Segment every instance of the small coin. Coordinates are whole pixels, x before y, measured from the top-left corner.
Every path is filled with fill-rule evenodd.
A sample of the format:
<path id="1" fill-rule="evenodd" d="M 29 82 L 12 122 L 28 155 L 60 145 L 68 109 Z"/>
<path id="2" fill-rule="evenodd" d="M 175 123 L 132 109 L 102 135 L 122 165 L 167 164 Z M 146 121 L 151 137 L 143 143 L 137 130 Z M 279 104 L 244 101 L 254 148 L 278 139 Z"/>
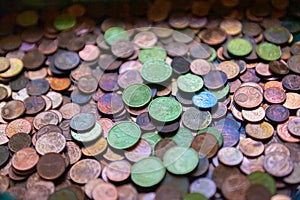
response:
<path id="1" fill-rule="evenodd" d="M 288 75 L 287 75 L 282 79 L 282 83 L 283 87 L 287 89 L 287 90 L 294 91 L 298 91 L 300 88 L 300 76 L 295 74 L 290 74 Z"/>
<path id="2" fill-rule="evenodd" d="M 278 152 L 271 152 L 265 156 L 263 165 L 265 170 L 270 174 L 273 176 L 278 177 L 283 177 L 288 175 L 293 171 L 294 167 L 293 163 L 290 157 L 285 156 L 285 154 Z"/>
<path id="3" fill-rule="evenodd" d="M 111 200 L 117 200 L 118 196 L 118 193 L 116 188 L 113 184 L 109 183 L 108 183 L 102 182 L 104 183 L 98 183 L 94 188 L 92 192 L 92 195 L 93 199 L 98 200 L 104 199 Z"/>
<path id="4" fill-rule="evenodd" d="M 81 150 L 80 155 L 81 153 L 81 152 L 86 156 L 96 156 L 104 152 L 107 148 L 107 140 L 105 138 L 101 137 L 99 139 L 92 144 L 88 144 L 81 148 Z"/>
<path id="5" fill-rule="evenodd" d="M 267 122 L 263 121 L 265 122 L 259 123 L 261 124 L 248 123 L 245 128 L 247 134 L 251 137 L 255 139 L 261 140 L 265 140 L 270 138 L 272 137 L 274 133 L 274 129 L 272 125 Z"/>
<path id="6" fill-rule="evenodd" d="M 251 184 L 247 177 L 241 174 L 235 174 L 228 176 L 224 181 L 221 188 L 222 192 L 222 193 L 225 197 L 225 198 L 234 200 L 243 199 L 245 198 L 246 192 L 250 186 Z"/>
<path id="7" fill-rule="evenodd" d="M 285 107 L 279 104 L 272 104 L 274 105 L 270 105 L 266 110 L 266 117 L 273 122 L 280 123 L 284 122 L 285 121 L 289 118 L 290 113 L 288 109 Z"/>
<path id="8" fill-rule="evenodd" d="M 267 89 L 264 92 L 264 96 L 265 100 L 266 100 L 271 103 L 275 104 L 279 104 L 284 102 L 286 99 L 286 95 L 284 91 L 280 88 L 276 87 L 271 87 Z"/>
<path id="9" fill-rule="evenodd" d="M 130 177 L 131 165 L 128 161 L 124 160 L 119 160 L 121 161 L 116 161 L 112 162 L 107 165 L 107 169 L 106 174 L 109 179 L 116 182 L 120 182 L 125 180 Z"/>
<path id="10" fill-rule="evenodd" d="M 149 31 L 143 31 L 138 33 L 137 33 L 134 38 L 133 41 L 138 47 L 145 49 L 145 48 L 149 48 L 153 46 L 157 43 L 157 37 L 153 32 Z"/>
<path id="11" fill-rule="evenodd" d="M 33 121 L 33 125 L 37 130 L 41 128 L 42 126 L 50 124 L 57 125 L 59 121 L 59 119 L 57 115 L 57 114 L 54 113 L 50 111 L 45 111 L 40 113 L 35 116 Z"/>
<path id="12" fill-rule="evenodd" d="M 244 86 L 242 87 L 241 87 L 235 92 L 234 97 L 233 96 L 235 102 L 240 106 L 246 108 L 254 108 L 261 104 L 263 100 L 263 96 L 262 94 L 257 88 L 249 86 Z"/>
<path id="13" fill-rule="evenodd" d="M 96 179 L 100 175 L 102 167 L 101 166 L 99 162 L 93 159 L 84 159 L 79 161 L 72 166 L 70 170 L 70 176 L 73 181 L 80 184 L 84 184 L 88 182 L 88 181 L 92 179 Z"/>
<path id="14" fill-rule="evenodd" d="M 193 104 L 201 109 L 206 109 L 214 107 L 217 103 L 217 97 L 215 95 L 208 91 L 204 91 L 194 95 L 192 98 L 192 100 Z"/>
<path id="15" fill-rule="evenodd" d="M 227 36 L 225 32 L 222 29 L 218 28 L 207 28 L 200 32 L 198 35 L 202 41 L 203 40 L 206 44 L 211 45 L 216 45 L 220 44 L 225 41 L 225 40 Z"/>
<path id="16" fill-rule="evenodd" d="M 292 92 L 288 92 L 287 94 L 286 92 L 286 100 L 284 104 L 282 105 L 286 108 L 291 110 L 295 110 L 300 108 L 300 95 L 297 93 Z"/>
<path id="17" fill-rule="evenodd" d="M 55 28 L 56 29 L 61 31 L 70 29 L 71 28 L 75 26 L 76 22 L 76 18 L 66 13 L 58 15 L 57 15 L 54 20 L 53 24 Z"/>
<path id="18" fill-rule="evenodd" d="M 141 72 L 142 78 L 147 82 L 156 84 L 161 83 L 166 81 L 170 78 L 172 74 L 172 70 L 171 66 L 162 60 L 158 60 L 154 58 L 153 59 L 146 62 L 144 62 Z"/>
<path id="19" fill-rule="evenodd" d="M 222 71 L 216 70 L 212 70 L 212 71 L 205 75 L 203 81 L 204 79 L 204 85 L 209 89 L 213 90 L 218 89 L 226 85 L 227 79 L 227 75 Z"/>
<path id="20" fill-rule="evenodd" d="M 211 198 L 215 195 L 216 191 L 217 188 L 215 182 L 208 178 L 199 178 L 195 180 L 191 183 L 191 184 L 189 189 L 191 193 L 198 193 L 203 194 L 207 199 Z"/>
<path id="21" fill-rule="evenodd" d="M 261 156 L 257 158 L 248 158 L 244 156 L 243 162 L 242 162 L 240 166 L 240 170 L 244 173 L 248 175 L 256 171 L 264 172 L 263 165 L 263 156 Z"/>
<path id="22" fill-rule="evenodd" d="M 100 98 L 97 105 L 99 111 L 102 113 L 109 115 L 114 115 L 121 112 L 124 108 L 124 105 L 122 99 L 118 94 L 114 93 L 107 93 L 100 97 Z"/>
<path id="23" fill-rule="evenodd" d="M 213 135 L 208 133 L 203 133 L 194 137 L 193 141 L 192 142 L 191 147 L 199 153 L 201 153 L 207 157 L 208 158 L 210 158 L 214 156 L 217 152 L 219 148 L 218 142 L 217 138 Z"/>
<path id="24" fill-rule="evenodd" d="M 281 56 L 281 51 L 279 47 L 271 43 L 264 42 L 264 43 L 259 44 L 256 49 L 256 52 L 258 56 L 262 59 L 266 61 L 271 61 L 278 60 Z"/>
<path id="25" fill-rule="evenodd" d="M 39 160 L 39 156 L 38 155 L 34 149 L 30 147 L 27 147 L 20 150 L 13 155 L 12 162 L 12 166 L 17 170 L 21 171 L 25 171 L 30 170 L 35 167 Z"/>
<path id="26" fill-rule="evenodd" d="M 95 119 L 94 115 L 87 113 L 80 113 L 74 116 L 73 116 L 70 122 L 70 127 L 74 130 L 79 132 L 83 132 L 89 130 L 93 127 L 94 127 L 95 123 Z"/>
<path id="27" fill-rule="evenodd" d="M 207 111 L 202 111 L 195 108 L 188 108 L 190 109 L 186 110 L 182 116 L 182 123 L 188 128 L 192 130 L 200 130 L 208 127 L 210 124 L 212 120 L 211 114 Z"/>
<path id="28" fill-rule="evenodd" d="M 187 74 L 179 76 L 177 80 L 177 84 L 178 88 L 179 89 L 184 92 L 191 93 L 193 93 L 198 91 L 204 86 L 202 78 L 196 75 L 189 73 L 187 73 Z"/>
<path id="29" fill-rule="evenodd" d="M 235 56 L 246 56 L 252 52 L 252 48 L 253 48 L 251 43 L 246 39 L 240 38 L 235 38 L 231 40 L 230 40 L 227 45 L 227 49 L 229 53 Z"/>
<path id="30" fill-rule="evenodd" d="M 45 100 L 40 96 L 31 96 L 27 98 L 24 101 L 26 111 L 24 112 L 27 114 L 36 114 L 40 112 L 45 109 L 46 105 Z"/>
<path id="31" fill-rule="evenodd" d="M 119 74 L 117 82 L 120 87 L 124 89 L 130 86 L 130 85 L 137 84 L 142 84 L 143 82 L 143 80 L 139 71 L 137 70 L 128 70 L 124 72 L 120 74 Z"/>
<path id="32" fill-rule="evenodd" d="M 54 180 L 58 178 L 64 173 L 66 166 L 65 159 L 58 153 L 48 153 L 40 157 L 39 161 L 37 164 L 37 171 L 39 175 L 43 178 L 47 180 Z"/>
<path id="33" fill-rule="evenodd" d="M 49 82 L 43 79 L 35 79 L 37 80 L 33 80 L 27 84 L 26 89 L 27 89 L 27 93 L 30 95 L 41 95 L 47 93 L 47 91 L 48 91 L 50 87 Z"/>
<path id="34" fill-rule="evenodd" d="M 134 84 L 129 86 L 123 91 L 122 98 L 125 104 L 128 106 L 136 108 L 137 107 L 142 107 L 144 106 L 151 100 L 152 96 L 152 92 L 149 86 L 148 86 L 144 84 Z"/>
<path id="35" fill-rule="evenodd" d="M 94 45 L 88 44 L 86 45 L 85 45 L 83 49 L 81 51 L 80 50 L 78 54 L 81 59 L 85 61 L 92 61 L 96 60 L 99 56 L 100 55 L 100 51 L 98 47 Z"/>
<path id="36" fill-rule="evenodd" d="M 228 35 L 235 35 L 239 34 L 242 30 L 242 23 L 239 21 L 235 19 L 227 19 L 223 20 L 220 24 L 220 28 L 225 31 Z"/>
<path id="37" fill-rule="evenodd" d="M 55 67 L 56 67 L 60 70 L 65 70 L 65 71 L 74 69 L 79 64 L 80 60 L 80 59 L 77 53 L 73 52 L 71 52 L 65 51 L 60 53 L 56 56 L 55 57 Z"/>
<path id="38" fill-rule="evenodd" d="M 100 137 L 102 133 L 102 128 L 99 122 L 96 121 L 96 122 L 92 129 L 87 130 L 82 132 L 78 132 L 73 130 L 71 130 L 71 134 L 72 138 L 80 142 L 84 142 L 86 143 L 94 141 Z M 97 144 L 98 146 L 99 148 L 97 148 L 98 150 L 101 147 L 103 147 L 98 144 Z M 93 147 L 97 147 L 97 146 L 93 146 Z M 88 150 L 87 151 L 88 153 Z"/>
<path id="39" fill-rule="evenodd" d="M 104 40 L 110 45 L 111 45 L 118 41 L 123 40 L 129 40 L 129 37 L 127 33 L 123 28 L 119 27 L 112 27 L 108 29 L 107 29 L 104 34 Z"/>
<path id="40" fill-rule="evenodd" d="M 256 108 L 258 109 L 250 110 L 242 110 L 242 117 L 246 120 L 250 122 L 258 122 L 262 121 L 265 117 L 265 110 L 261 107 Z"/>
<path id="41" fill-rule="evenodd" d="M 14 135 L 18 133 L 23 133 L 30 134 L 32 130 L 32 126 L 30 122 L 28 120 L 20 118 L 12 121 L 8 124 L 5 130 L 6 135 L 10 138 Z"/>
<path id="42" fill-rule="evenodd" d="M 188 45 L 187 45 L 183 43 L 176 42 L 172 42 L 168 44 L 167 44 L 165 48 L 166 48 L 167 54 L 172 57 L 179 56 L 177 57 L 185 56 L 188 52 L 189 48 L 188 50 Z"/>
<path id="43" fill-rule="evenodd" d="M 264 152 L 264 146 L 262 142 L 253 140 L 250 138 L 244 138 L 246 139 L 241 139 L 239 143 L 239 149 L 245 156 L 252 157 L 256 157 L 260 155 Z"/>
<path id="44" fill-rule="evenodd" d="M 269 69 L 271 73 L 278 75 L 286 75 L 290 72 L 289 71 L 288 67 L 286 63 L 282 61 L 271 61 L 269 64 Z"/>
<path id="45" fill-rule="evenodd" d="M 218 157 L 219 161 L 228 166 L 235 166 L 239 164 L 243 161 L 243 156 L 242 152 L 237 149 L 238 148 L 232 147 L 224 147 L 220 149 L 218 153 Z"/>
<path id="46" fill-rule="evenodd" d="M 54 152 L 59 153 L 64 149 L 66 144 L 66 140 L 64 136 L 60 133 L 54 132 L 50 132 L 50 133 L 43 135 L 38 139 L 37 139 L 35 147 L 37 152 L 41 155 L 43 155 L 47 153 Z"/>
<path id="47" fill-rule="evenodd" d="M 13 100 L 8 102 L 2 107 L 1 111 L 1 115 L 3 119 L 8 120 L 12 120 L 17 118 L 24 114 L 25 110 L 25 107 L 23 102 L 18 100 Z"/>
<path id="48" fill-rule="evenodd" d="M 197 75 L 204 76 L 208 74 L 212 69 L 213 67 L 211 63 L 203 59 L 194 59 L 190 64 L 190 69 L 193 73 Z M 174 62 L 174 59 L 173 60 Z"/>
<path id="49" fill-rule="evenodd" d="M 288 29 L 287 29 L 283 27 L 273 27 L 266 29 L 263 33 L 265 39 L 274 44 L 282 44 L 287 43 L 289 39 L 291 34 Z"/>
<path id="50" fill-rule="evenodd" d="M 31 138 L 28 134 L 24 133 L 18 133 L 14 135 L 13 135 L 10 139 L 8 143 L 8 145 L 9 149 L 13 152 L 16 152 L 22 149 L 30 146 L 31 144 Z"/>

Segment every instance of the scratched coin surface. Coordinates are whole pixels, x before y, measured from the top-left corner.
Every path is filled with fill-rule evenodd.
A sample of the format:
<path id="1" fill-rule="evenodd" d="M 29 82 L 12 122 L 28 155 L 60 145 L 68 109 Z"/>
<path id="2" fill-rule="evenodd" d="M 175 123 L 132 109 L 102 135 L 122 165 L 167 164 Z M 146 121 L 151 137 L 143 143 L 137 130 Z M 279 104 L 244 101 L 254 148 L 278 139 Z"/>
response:
<path id="1" fill-rule="evenodd" d="M 263 97 L 260 91 L 254 87 L 248 86 L 243 86 L 245 87 L 241 87 L 235 92 L 234 97 L 234 101 L 240 106 L 246 108 L 254 108 L 261 104 L 263 100 Z"/>

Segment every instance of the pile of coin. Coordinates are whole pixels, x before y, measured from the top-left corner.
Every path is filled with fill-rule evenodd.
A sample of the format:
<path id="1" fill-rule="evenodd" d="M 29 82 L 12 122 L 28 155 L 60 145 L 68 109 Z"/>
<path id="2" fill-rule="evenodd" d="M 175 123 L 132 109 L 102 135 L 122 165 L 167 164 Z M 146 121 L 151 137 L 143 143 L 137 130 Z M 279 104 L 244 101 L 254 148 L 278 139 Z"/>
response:
<path id="1" fill-rule="evenodd" d="M 293 2 L 284 1 L 256 2 L 251 6 L 243 7 L 243 2 L 227 0 L 213 1 L 174 2 L 159 0 L 150 3 L 145 16 L 136 10 L 134 15 L 126 15 L 121 18 L 108 17 L 109 10 L 99 14 L 97 4 L 87 5 L 74 4 L 62 9 L 46 8 L 40 11 L 27 10 L 1 17 L 0 36 L 0 197 L 18 199 L 93 199 L 97 200 L 130 199 L 152 200 L 179 199 L 191 200 L 220 199 L 269 199 L 273 200 L 299 198 L 297 187 L 300 182 L 300 71 L 299 12 L 293 8 Z"/>

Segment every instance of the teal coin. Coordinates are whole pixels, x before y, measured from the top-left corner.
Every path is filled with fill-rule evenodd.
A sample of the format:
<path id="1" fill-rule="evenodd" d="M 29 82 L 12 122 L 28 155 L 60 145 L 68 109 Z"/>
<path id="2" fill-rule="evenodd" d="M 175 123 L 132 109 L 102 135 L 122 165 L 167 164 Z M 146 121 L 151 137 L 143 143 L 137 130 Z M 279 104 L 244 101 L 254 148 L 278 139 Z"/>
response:
<path id="1" fill-rule="evenodd" d="M 219 147 L 221 147 L 223 143 L 223 136 L 221 132 L 217 129 L 213 127 L 208 127 L 204 129 L 198 131 L 197 134 L 199 134 L 208 133 L 213 135 L 217 138 Z"/>
<path id="2" fill-rule="evenodd" d="M 55 18 L 54 23 L 55 24 L 53 24 L 56 29 L 60 31 L 66 30 L 70 29 L 76 25 L 76 18 L 70 15 L 66 14 L 63 14 L 59 15 Z"/>
<path id="3" fill-rule="evenodd" d="M 221 89 L 211 90 L 205 90 L 208 91 L 214 95 L 215 95 L 215 96 L 218 100 L 222 100 L 226 99 L 228 94 L 229 94 L 230 90 L 230 88 L 229 84 L 226 84 L 225 87 L 219 88 Z"/>
<path id="4" fill-rule="evenodd" d="M 165 167 L 166 167 L 168 171 L 174 174 L 181 175 L 189 173 L 195 169 L 198 165 L 199 159 L 199 157 L 197 153 L 194 149 L 190 148 L 176 146 L 171 148 L 165 153 L 165 154 L 163 158 L 163 163 Z"/>
<path id="5" fill-rule="evenodd" d="M 163 61 L 165 60 L 167 56 L 167 52 L 163 48 L 154 46 L 156 47 L 149 48 L 141 50 L 138 56 L 138 58 L 142 63 L 146 63 L 147 61 L 154 60 L 159 60 Z"/>
<path id="6" fill-rule="evenodd" d="M 141 71 L 141 75 L 144 80 L 150 83 L 152 83 L 156 84 L 164 82 L 171 78 L 172 72 L 172 70 L 171 66 L 164 61 L 162 60 L 150 60 L 143 64 Z"/>
<path id="7" fill-rule="evenodd" d="M 207 61 L 212 62 L 217 58 L 217 53 L 215 49 L 211 47 L 212 53 L 209 59 L 207 59 Z"/>
<path id="8" fill-rule="evenodd" d="M 107 140 L 110 146 L 117 149 L 125 149 L 130 147 L 137 143 L 140 138 L 141 134 L 141 131 L 138 125 L 133 122 L 125 121 L 117 123 L 109 130 Z"/>
<path id="9" fill-rule="evenodd" d="M 122 97 L 123 101 L 127 106 L 132 107 L 141 107 L 145 105 L 151 100 L 152 96 L 152 91 L 150 87 L 144 84 L 133 84 L 129 86 L 123 91 Z"/>
<path id="10" fill-rule="evenodd" d="M 71 136 L 76 140 L 80 142 L 90 142 L 95 140 L 101 136 L 102 132 L 102 128 L 99 122 L 96 121 L 96 122 L 93 128 L 89 130 L 81 132 L 76 132 L 78 131 L 71 130 Z"/>
<path id="11" fill-rule="evenodd" d="M 80 113 L 74 116 L 73 116 L 70 122 L 70 128 L 76 131 L 80 132 L 88 130 L 95 126 L 95 116 L 93 114 L 87 113 Z"/>
<path id="12" fill-rule="evenodd" d="M 160 135 L 154 132 L 147 132 L 149 133 L 145 133 L 140 137 L 143 139 L 150 143 L 150 144 L 152 148 L 152 155 L 154 155 L 155 151 L 154 153 L 155 148 L 154 150 L 155 145 L 163 138 Z"/>
<path id="13" fill-rule="evenodd" d="M 259 44 L 256 49 L 256 54 L 262 59 L 266 61 L 271 61 L 278 60 L 281 56 L 281 52 L 280 47 L 277 46 L 271 43 L 264 42 L 264 43 Z"/>
<path id="14" fill-rule="evenodd" d="M 185 128 L 179 128 L 179 129 L 175 135 L 169 138 L 172 139 L 177 145 L 178 146 L 185 147 L 189 147 L 191 144 L 194 138 L 193 134 L 192 133 L 189 129 Z"/>
<path id="15" fill-rule="evenodd" d="M 160 97 L 151 101 L 148 107 L 148 109 L 150 117 L 158 121 L 163 122 L 168 122 L 173 121 L 179 117 L 181 115 L 182 111 L 182 107 L 180 103 L 174 99 L 169 97 Z"/>
<path id="16" fill-rule="evenodd" d="M 123 40 L 129 40 L 129 38 L 128 34 L 123 28 L 117 27 L 112 27 L 108 29 L 104 34 L 104 40 L 110 45 L 111 45 L 118 41 Z"/>
<path id="17" fill-rule="evenodd" d="M 206 196 L 200 193 L 190 193 L 184 196 L 184 200 L 209 200 Z"/>
<path id="18" fill-rule="evenodd" d="M 201 77 L 198 76 L 190 73 L 187 73 L 187 74 L 179 76 L 177 80 L 177 84 L 178 88 L 179 89 L 184 92 L 189 93 L 193 93 L 198 91 L 203 87 L 204 83 Z"/>
<path id="19" fill-rule="evenodd" d="M 257 171 L 252 173 L 247 176 L 251 183 L 252 184 L 261 184 L 265 186 L 269 189 L 272 194 L 275 194 L 276 190 L 276 182 L 272 176 L 264 172 Z"/>
<path id="20" fill-rule="evenodd" d="M 165 166 L 164 168 L 163 164 L 159 158 L 155 157 L 149 157 L 139 161 L 132 165 L 131 170 L 131 178 L 133 182 L 139 186 L 144 187 L 150 187 L 155 185 L 159 183 L 164 178 L 166 171 Z"/>
<path id="21" fill-rule="evenodd" d="M 245 56 L 249 54 L 252 50 L 252 45 L 248 40 L 241 38 L 234 38 L 227 44 L 227 48 L 228 52 L 235 56 Z"/>
<path id="22" fill-rule="evenodd" d="M 192 97 L 192 101 L 194 105 L 200 108 L 206 109 L 211 108 L 217 104 L 217 97 L 215 95 L 208 91 L 204 91 L 197 94 L 196 94 Z"/>

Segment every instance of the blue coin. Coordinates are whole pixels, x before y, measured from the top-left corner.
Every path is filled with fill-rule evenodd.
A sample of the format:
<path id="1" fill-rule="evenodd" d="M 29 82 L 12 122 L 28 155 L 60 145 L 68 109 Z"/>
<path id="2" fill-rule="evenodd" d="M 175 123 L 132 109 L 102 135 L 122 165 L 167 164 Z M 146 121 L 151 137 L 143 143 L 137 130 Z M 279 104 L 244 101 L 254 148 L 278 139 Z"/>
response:
<path id="1" fill-rule="evenodd" d="M 203 92 L 201 92 L 197 94 L 192 97 L 192 101 L 194 105 L 200 108 L 204 108 L 205 109 L 210 108 L 216 105 L 217 104 L 217 100 L 216 96 L 211 93 L 207 91 Z"/>
<path id="2" fill-rule="evenodd" d="M 240 137 L 240 133 L 239 133 L 238 129 L 236 129 L 230 126 L 226 125 L 222 126 L 224 127 L 215 127 L 217 128 L 221 128 L 221 132 L 223 137 L 223 147 L 232 147 L 237 145 L 239 141 Z"/>

